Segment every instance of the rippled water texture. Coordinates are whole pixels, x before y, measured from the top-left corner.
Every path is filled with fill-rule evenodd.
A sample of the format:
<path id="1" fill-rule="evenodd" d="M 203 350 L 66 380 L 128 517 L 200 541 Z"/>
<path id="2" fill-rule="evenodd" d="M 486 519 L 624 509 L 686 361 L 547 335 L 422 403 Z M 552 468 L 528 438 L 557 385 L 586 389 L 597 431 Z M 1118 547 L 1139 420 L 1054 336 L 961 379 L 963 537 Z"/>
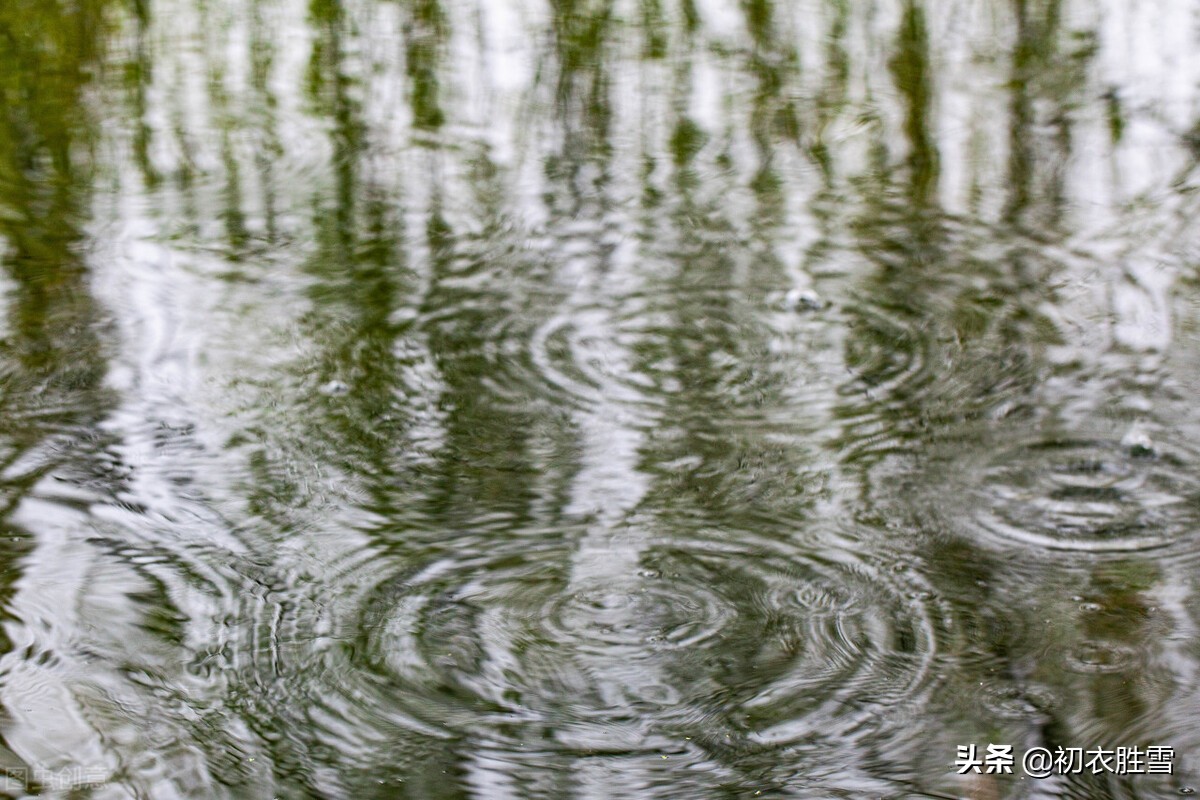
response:
<path id="1" fill-rule="evenodd" d="M 1200 789 L 1200 6 L 1189 0 L 3 0 L 0 20 L 0 796 L 67 798 L 486 798 L 803 798 L 1169 798 Z M 957 745 L 1175 748 L 1171 775 L 957 775 Z"/>

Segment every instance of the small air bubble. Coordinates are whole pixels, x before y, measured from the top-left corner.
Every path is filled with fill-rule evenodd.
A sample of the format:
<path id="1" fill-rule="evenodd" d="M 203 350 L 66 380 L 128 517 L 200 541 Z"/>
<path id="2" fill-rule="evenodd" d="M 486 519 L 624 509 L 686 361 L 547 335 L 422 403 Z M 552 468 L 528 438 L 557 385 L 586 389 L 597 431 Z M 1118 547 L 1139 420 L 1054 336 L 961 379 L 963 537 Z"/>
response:
<path id="1" fill-rule="evenodd" d="M 1151 438 L 1139 424 L 1134 424 L 1126 433 L 1121 440 L 1121 444 L 1132 457 L 1146 457 L 1155 455 L 1155 446 Z"/>
<path id="2" fill-rule="evenodd" d="M 786 293 L 785 300 L 785 305 L 788 311 L 813 311 L 823 309 L 826 304 L 817 293 L 809 289 L 794 288 Z"/>
<path id="3" fill-rule="evenodd" d="M 322 386 L 319 391 L 326 396 L 342 396 L 348 393 L 349 389 L 348 385 L 343 382 L 336 380 L 332 380 Z"/>

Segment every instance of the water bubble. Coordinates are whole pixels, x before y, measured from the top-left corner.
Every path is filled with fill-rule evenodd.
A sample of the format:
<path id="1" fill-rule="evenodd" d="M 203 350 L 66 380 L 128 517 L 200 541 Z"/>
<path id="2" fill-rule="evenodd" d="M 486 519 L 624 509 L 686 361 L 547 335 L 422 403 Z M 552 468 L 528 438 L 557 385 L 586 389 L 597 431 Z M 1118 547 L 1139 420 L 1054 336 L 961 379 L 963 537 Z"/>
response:
<path id="1" fill-rule="evenodd" d="M 1135 424 L 1125 434 L 1121 440 L 1121 445 L 1126 448 L 1131 456 L 1140 457 L 1147 457 L 1155 455 L 1155 446 L 1147 431 L 1141 425 Z"/>
<path id="2" fill-rule="evenodd" d="M 321 386 L 319 390 L 321 394 L 331 397 L 338 397 L 346 395 L 349 391 L 349 386 L 344 382 L 337 380 L 332 380 Z"/>
<path id="3" fill-rule="evenodd" d="M 784 306 L 789 311 L 814 311 L 823 309 L 826 305 L 825 301 L 812 289 L 793 288 L 786 293 L 784 300 Z"/>

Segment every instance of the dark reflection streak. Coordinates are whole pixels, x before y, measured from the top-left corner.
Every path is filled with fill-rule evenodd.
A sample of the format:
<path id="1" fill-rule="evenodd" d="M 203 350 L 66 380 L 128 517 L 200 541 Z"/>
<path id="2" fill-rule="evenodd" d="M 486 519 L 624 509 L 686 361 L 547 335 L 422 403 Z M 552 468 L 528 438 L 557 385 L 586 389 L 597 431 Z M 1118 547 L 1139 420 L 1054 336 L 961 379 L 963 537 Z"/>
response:
<path id="1" fill-rule="evenodd" d="M 362 491 L 354 502 L 379 521 L 362 530 L 378 557 L 394 561 L 397 571 L 384 580 L 384 589 L 439 555 L 450 558 L 476 550 L 479 520 L 503 520 L 503 529 L 514 532 L 528 526 L 538 473 L 529 444 L 535 421 L 520 398 L 497 398 L 493 383 L 503 380 L 492 350 L 496 336 L 528 325 L 526 310 L 512 304 L 524 283 L 463 287 L 460 281 L 495 268 L 489 256 L 505 250 L 507 231 L 497 205 L 482 207 L 483 234 L 458 233 L 444 210 L 438 165 L 444 156 L 434 147 L 424 151 L 412 173 L 433 187 L 422 242 L 405 239 L 399 200 L 367 166 L 385 161 L 372 150 L 354 93 L 359 89 L 343 63 L 346 21 L 333 6 L 313 4 L 314 25 L 320 31 L 308 75 L 311 102 L 334 120 L 335 165 L 332 198 L 316 202 L 317 252 L 306 267 L 316 282 L 310 293 L 313 308 L 302 324 L 319 350 L 316 365 L 304 364 L 304 383 L 323 388 L 301 412 L 303 452 L 318 452 Z M 477 745 L 463 746 L 457 737 L 439 740 L 408 731 L 389 731 L 384 769 L 368 754 L 341 754 L 340 774 L 357 795 L 370 796 L 382 779 L 421 797 L 466 797 L 461 774 Z M 283 531 L 295 526 L 295 509 L 310 502 L 301 486 L 288 485 L 283 465 L 263 457 L 254 507 Z M 440 123 L 436 94 L 427 82 L 440 70 L 441 46 L 409 48 L 410 100 L 418 127 Z M 275 747 L 276 770 L 315 793 L 311 764 L 328 758 L 299 724 L 291 745 Z M 429 421 L 421 415 L 437 408 L 445 433 L 431 464 L 414 470 L 410 464 L 411 428 Z M 496 204 L 507 195 L 492 183 L 497 175 L 481 154 L 472 176 L 473 188 Z M 406 371 L 426 349 L 433 351 L 436 382 L 414 382 Z M 411 251 L 428 258 L 429 287 L 417 310 L 416 273 L 409 265 Z M 444 25 L 436 3 L 424 3 L 415 12 L 418 25 Z M 425 320 L 396 323 L 393 313 L 403 307 L 419 311 Z M 355 669 L 370 672 L 365 653 L 350 662 Z M 456 691 L 455 677 L 446 675 L 446 691 Z M 505 276 L 508 281 L 520 277 L 520 263 Z M 414 57 L 425 59 L 414 72 Z M 368 719 L 381 709 L 366 708 Z M 359 773 L 359 759 L 370 766 Z"/>
<path id="2" fill-rule="evenodd" d="M 234 120 L 228 114 L 228 100 L 223 89 L 214 87 L 213 91 L 214 103 L 218 110 L 219 124 L 221 128 L 221 159 L 223 163 L 225 180 L 222 190 L 223 207 L 221 213 L 229 249 L 228 257 L 233 261 L 238 260 L 248 244 L 249 238 L 246 215 L 242 203 L 242 187 L 240 162 L 234 151 L 233 139 Z"/>
<path id="3" fill-rule="evenodd" d="M 159 183 L 161 178 L 151 161 L 152 132 L 148 117 L 146 91 L 153 81 L 153 58 L 151 48 L 146 39 L 152 19 L 148 0 L 134 0 L 136 34 L 134 56 L 126 64 L 126 84 L 131 96 L 131 113 L 134 119 L 133 144 L 134 157 L 147 190 L 153 190 Z"/>
<path id="4" fill-rule="evenodd" d="M 931 377 L 928 373 L 940 333 L 927 317 L 932 310 L 919 304 L 913 290 L 935 279 L 945 254 L 940 215 L 937 205 L 938 158 L 930 133 L 931 96 L 928 43 L 923 10 L 914 2 L 907 2 L 901 21 L 891 65 L 896 87 L 905 104 L 905 126 L 909 150 L 903 182 L 897 187 L 891 182 L 865 181 L 864 211 L 856 227 L 858 245 L 879 268 L 864 293 L 866 304 L 879 312 L 879 320 L 890 326 L 893 319 L 899 330 L 888 330 L 875 321 L 874 313 L 854 323 L 848 343 L 847 365 L 867 384 L 866 407 L 874 406 L 885 414 L 891 434 L 882 446 L 865 441 L 867 452 L 853 444 L 844 455 L 853 461 L 866 456 L 870 463 L 902 446 L 897 440 L 909 437 L 929 425 L 930 407 L 917 404 Z M 869 387 L 889 381 L 896 369 L 902 377 L 889 396 L 876 403 Z M 877 351 L 885 353 L 889 363 L 873 365 L 862 356 Z M 898 402 L 905 410 L 888 412 L 889 401 Z"/>
<path id="5" fill-rule="evenodd" d="M 530 450 L 530 436 L 535 420 L 516 398 L 502 400 L 487 384 L 497 365 L 490 354 L 492 337 L 513 329 L 522 330 L 534 320 L 509 318 L 521 313 L 519 298 L 510 296 L 500 284 L 492 285 L 482 297 L 473 291 L 454 287 L 454 279 L 485 270 L 490 266 L 476 248 L 481 244 L 455 233 L 434 202 L 426 230 L 431 256 L 433 281 L 425 306 L 430 309 L 455 310 L 452 324 L 439 324 L 429 330 L 431 349 L 446 388 L 440 402 L 448 412 L 446 440 L 442 453 L 443 463 L 437 471 L 440 485 L 430 494 L 430 514 L 456 520 L 469 528 L 470 520 L 489 515 L 504 518 L 511 530 L 528 524 L 537 471 Z M 521 280 L 519 267 L 506 277 Z"/>
<path id="6" fill-rule="evenodd" d="M 914 0 L 908 0 L 904 7 L 895 55 L 891 64 L 897 88 L 906 101 L 906 118 L 905 129 L 909 142 L 908 160 L 910 196 L 914 211 L 936 202 L 939 169 L 937 149 L 930 129 L 933 95 L 928 36 L 923 7 Z"/>
<path id="7" fill-rule="evenodd" d="M 522 248 L 521 232 L 506 206 L 505 175 L 480 150 L 469 166 L 470 205 L 456 205 L 456 221 L 469 216 L 462 229 L 453 224 L 443 195 L 436 189 L 430 202 L 424 234 L 429 256 L 430 287 L 420 310 L 429 321 L 422 325 L 443 388 L 435 401 L 444 415 L 444 436 L 420 507 L 425 515 L 440 522 L 436 530 L 408 532 L 401 543 L 417 565 L 427 562 L 433 552 L 451 560 L 524 539 L 543 549 L 572 528 L 563 512 L 575 472 L 576 436 L 561 411 L 547 405 L 524 357 L 503 356 L 501 346 L 514 341 L 528 344 L 534 329 L 546 323 L 558 300 L 546 280 L 550 267 Z M 531 768 L 547 757 L 539 749 L 548 743 L 531 739 L 529 755 L 508 754 L 509 763 L 480 761 L 480 751 L 487 748 L 487 738 L 465 733 L 439 747 L 432 744 L 419 762 L 406 752 L 406 782 L 413 782 L 431 797 L 467 796 L 469 778 L 481 769 L 500 770 L 519 787 L 530 780 L 512 768 L 528 757 Z M 470 626 L 478 608 L 447 595 L 436 600 Z M 473 675 L 454 671 L 440 678 L 446 692 L 473 696 L 475 689 L 461 682 Z M 544 556 L 538 570 L 548 580 L 562 573 L 564 565 Z M 565 711 L 577 697 L 551 697 L 543 701 Z M 569 773 L 547 776 L 566 793 Z M 426 161 L 431 173 L 442 154 L 430 151 Z M 527 643 L 503 642 L 503 648 L 524 648 Z M 508 693 L 519 704 L 523 702 L 517 687 Z M 512 676 L 519 687 L 529 676 Z M 490 576 L 480 573 L 472 579 L 486 581 Z"/>
<path id="8" fill-rule="evenodd" d="M 318 228 L 320 247 L 307 268 L 319 280 L 310 292 L 314 308 L 303 324 L 319 351 L 316 364 L 304 366 L 312 382 L 326 386 L 346 386 L 344 390 L 317 396 L 301 416 L 306 422 L 302 437 L 306 451 L 318 442 L 323 462 L 362 485 L 356 503 L 385 524 L 360 530 L 380 552 L 397 552 L 409 534 L 416 480 L 405 471 L 401 457 L 410 424 L 408 411 L 397 400 L 411 397 L 423 387 L 406 385 L 400 373 L 405 362 L 394 353 L 396 343 L 405 331 L 390 320 L 391 313 L 413 288 L 403 249 L 403 226 L 394 211 L 396 204 L 381 188 L 364 181 L 352 185 L 335 187 L 337 197 L 354 197 L 359 210 L 351 232 L 333 228 L 350 215 L 345 209 L 330 216 Z M 344 761 L 338 765 L 346 779 L 362 787 L 374 785 L 382 773 L 377 769 L 360 776 L 353 765 Z M 296 778 L 322 757 L 317 745 L 305 756 L 296 755 L 291 763 Z M 391 745 L 409 759 L 422 748 L 406 735 Z M 264 484 L 261 503 L 278 496 L 275 484 Z M 399 770 L 411 766 L 399 758 L 387 760 L 389 768 Z M 307 680 L 297 688 L 307 690 Z M 311 697 L 318 704 L 325 698 Z M 303 673 L 293 677 L 303 682 Z M 290 490 L 299 495 L 299 486 Z"/>
<path id="9" fill-rule="evenodd" d="M 613 22 L 612 0 L 552 0 L 554 11 L 553 20 L 558 72 L 557 107 L 560 115 L 580 114 L 577 124 L 566 127 L 568 146 L 562 162 L 576 168 L 590 156 L 597 157 L 609 154 L 608 129 L 611 117 L 611 109 L 608 101 L 609 81 L 605 68 L 604 54 L 609 45 L 609 29 Z M 574 153 L 574 147 L 596 148 Z M 582 135 L 571 135 L 574 128 Z"/>
<path id="10" fill-rule="evenodd" d="M 695 0 L 680 0 L 680 5 L 685 28 L 689 35 L 695 34 L 699 27 L 700 23 L 700 19 L 698 11 L 695 4 Z"/>
<path id="11" fill-rule="evenodd" d="M 279 134 L 276 115 L 277 100 L 268 83 L 275 57 L 275 47 L 263 15 L 263 0 L 255 0 L 251 9 L 252 21 L 250 45 L 251 71 L 251 86 L 257 95 L 258 139 L 255 149 L 255 159 L 261 182 L 265 234 L 268 243 L 275 244 L 280 241 L 277 220 L 277 188 L 274 165 L 285 153 Z"/>
<path id="12" fill-rule="evenodd" d="M 338 401 L 310 398 L 319 415 L 305 435 L 329 445 L 337 465 L 346 467 L 350 473 L 368 475 L 382 464 L 364 465 L 356 462 L 373 416 L 388 405 L 387 395 L 395 376 L 389 368 L 390 342 L 396 331 L 386 322 L 398 290 L 394 281 L 404 268 L 398 261 L 400 225 L 388 212 L 382 189 L 366 185 L 360 174 L 368 156 L 360 105 L 354 98 L 355 82 L 347 73 L 343 43 L 347 22 L 340 4 L 331 0 L 311 0 L 308 18 L 316 33 L 306 79 L 308 98 L 318 115 L 333 119 L 333 187 L 315 196 L 312 218 L 318 250 L 304 266 L 317 280 L 310 291 L 314 311 L 301 321 L 310 338 L 319 345 L 319 364 L 303 364 L 305 382 L 317 386 L 332 383 L 347 389 L 331 391 Z M 263 473 L 263 490 L 256 512 L 275 514 L 304 503 L 302 487 L 275 485 L 283 473 Z M 274 117 L 268 113 L 262 119 L 268 143 L 275 139 Z M 369 377 L 375 384 L 349 386 L 359 376 Z M 268 69 L 270 54 L 259 54 L 262 61 L 255 71 Z M 265 81 L 257 81 L 260 93 L 266 91 Z M 345 404 L 362 406 L 348 410 Z"/>
<path id="13" fill-rule="evenodd" d="M 718 355 L 736 352 L 740 344 L 731 337 L 731 291 L 715 289 L 712 296 L 695 295 L 695 287 L 733 287 L 735 266 L 726 248 L 708 243 L 732 235 L 732 228 L 719 210 L 695 198 L 700 182 L 692 161 L 695 149 L 681 132 L 697 130 L 694 122 L 682 115 L 676 123 L 675 152 L 676 171 L 672 197 L 675 201 L 668 236 L 655 238 L 675 243 L 671 250 L 660 255 L 666 262 L 680 265 L 663 296 L 676 299 L 671 305 L 671 327 L 665 332 L 667 353 L 647 352 L 651 364 L 666 354 L 677 365 L 675 377 L 681 389 L 671 395 L 671 418 L 679 421 L 687 434 L 677 439 L 680 452 L 671 457 L 646 459 L 650 462 L 669 462 L 681 456 L 701 456 L 706 465 L 697 470 L 698 477 L 689 480 L 689 491 L 701 505 L 723 506 L 728 489 L 720 486 L 731 471 L 717 468 L 712 462 L 720 463 L 730 458 L 730 442 L 711 426 L 727 416 L 713 412 L 723 404 L 738 401 L 723 386 L 728 378 L 713 368 Z"/>
<path id="14" fill-rule="evenodd" d="M 807 154 L 820 166 L 827 187 L 831 186 L 834 180 L 833 163 L 829 147 L 824 138 L 826 127 L 844 111 L 847 105 L 851 62 L 846 46 L 846 37 L 850 13 L 849 0 L 829 0 L 827 5 L 831 10 L 832 16 L 826 38 L 824 82 L 816 100 L 816 129 L 807 148 Z M 821 214 L 818 208 L 814 213 Z"/>
<path id="15" fill-rule="evenodd" d="M 341 3 L 336 0 L 311 0 L 309 8 L 310 21 L 317 33 L 308 71 L 308 94 L 317 114 L 333 120 L 333 163 L 337 193 L 333 209 L 336 225 L 331 232 L 342 240 L 341 247 L 349 247 L 353 229 L 356 199 L 353 192 L 359 152 L 363 144 L 364 130 L 360 117 L 361 109 L 351 90 L 352 80 L 342 67 L 344 29 L 347 23 Z"/>
<path id="16" fill-rule="evenodd" d="M 444 118 L 439 96 L 439 67 L 448 34 L 448 19 L 438 0 L 411 0 L 411 15 L 406 32 L 406 69 L 409 80 L 410 99 L 415 127 L 422 130 L 435 130 L 442 125 Z"/>
<path id="17" fill-rule="evenodd" d="M 777 35 L 777 11 L 772 0 L 742 0 L 743 12 L 754 47 L 750 55 L 750 68 L 757 80 L 757 89 L 754 96 L 750 128 L 760 157 L 758 181 L 778 181 L 771 169 L 771 155 L 777 137 L 799 143 L 801 119 L 788 92 L 789 84 L 798 71 L 798 55 L 794 48 L 785 44 L 783 38 Z"/>
<path id="18" fill-rule="evenodd" d="M 668 45 L 668 34 L 666 22 L 663 16 L 661 0 L 641 0 L 641 25 L 644 35 L 644 56 L 653 59 L 663 58 L 666 54 Z"/>
<path id="19" fill-rule="evenodd" d="M 1018 36 L 1013 58 L 1013 69 L 1009 167 L 1011 191 L 1006 217 L 1012 220 L 1019 219 L 1023 210 L 1028 206 L 1031 192 L 1032 155 L 1027 132 L 1033 121 L 1032 106 L 1028 91 L 1028 75 L 1033 59 L 1037 58 L 1039 42 L 1031 36 L 1028 8 L 1029 0 L 1015 0 L 1015 8 Z"/>
<path id="20" fill-rule="evenodd" d="M 176 235 L 198 239 L 203 218 L 200 212 L 202 205 L 199 201 L 198 193 L 201 182 L 197 180 L 198 168 L 194 161 L 196 148 L 192 134 L 187 125 L 186 112 L 187 93 L 181 76 L 177 76 L 175 101 L 170 109 L 172 134 L 180 154 L 174 165 L 173 182 L 181 197 L 182 210 Z"/>
<path id="21" fill-rule="evenodd" d="M 1071 158 L 1071 123 L 1072 107 L 1087 82 L 1086 65 L 1094 50 L 1093 34 L 1076 34 L 1074 50 L 1064 50 L 1062 43 L 1061 0 L 1014 0 L 1017 40 L 1012 56 L 1009 150 L 1009 182 L 1011 187 L 1004 216 L 1007 222 L 1033 230 L 1054 231 L 1061 223 L 1065 204 L 1064 167 Z M 1055 130 L 1054 153 L 1041 154 L 1038 129 L 1044 127 Z M 1048 119 L 1040 118 L 1038 100 L 1054 111 Z"/>

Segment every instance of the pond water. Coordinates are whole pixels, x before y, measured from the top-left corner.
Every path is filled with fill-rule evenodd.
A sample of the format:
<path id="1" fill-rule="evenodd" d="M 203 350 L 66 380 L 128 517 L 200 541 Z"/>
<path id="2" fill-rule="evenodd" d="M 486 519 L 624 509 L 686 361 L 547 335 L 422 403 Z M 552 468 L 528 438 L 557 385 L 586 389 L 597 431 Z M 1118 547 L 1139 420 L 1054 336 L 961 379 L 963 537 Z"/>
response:
<path id="1" fill-rule="evenodd" d="M 1200 790 L 1200 5 L 1188 0 L 4 0 L 0 27 L 0 796 L 81 798 L 1167 798 Z M 1107 748 L 1120 760 L 1033 776 L 1024 754 Z M 959 748 L 1011 745 L 1012 773 L 994 755 L 977 774 Z"/>

